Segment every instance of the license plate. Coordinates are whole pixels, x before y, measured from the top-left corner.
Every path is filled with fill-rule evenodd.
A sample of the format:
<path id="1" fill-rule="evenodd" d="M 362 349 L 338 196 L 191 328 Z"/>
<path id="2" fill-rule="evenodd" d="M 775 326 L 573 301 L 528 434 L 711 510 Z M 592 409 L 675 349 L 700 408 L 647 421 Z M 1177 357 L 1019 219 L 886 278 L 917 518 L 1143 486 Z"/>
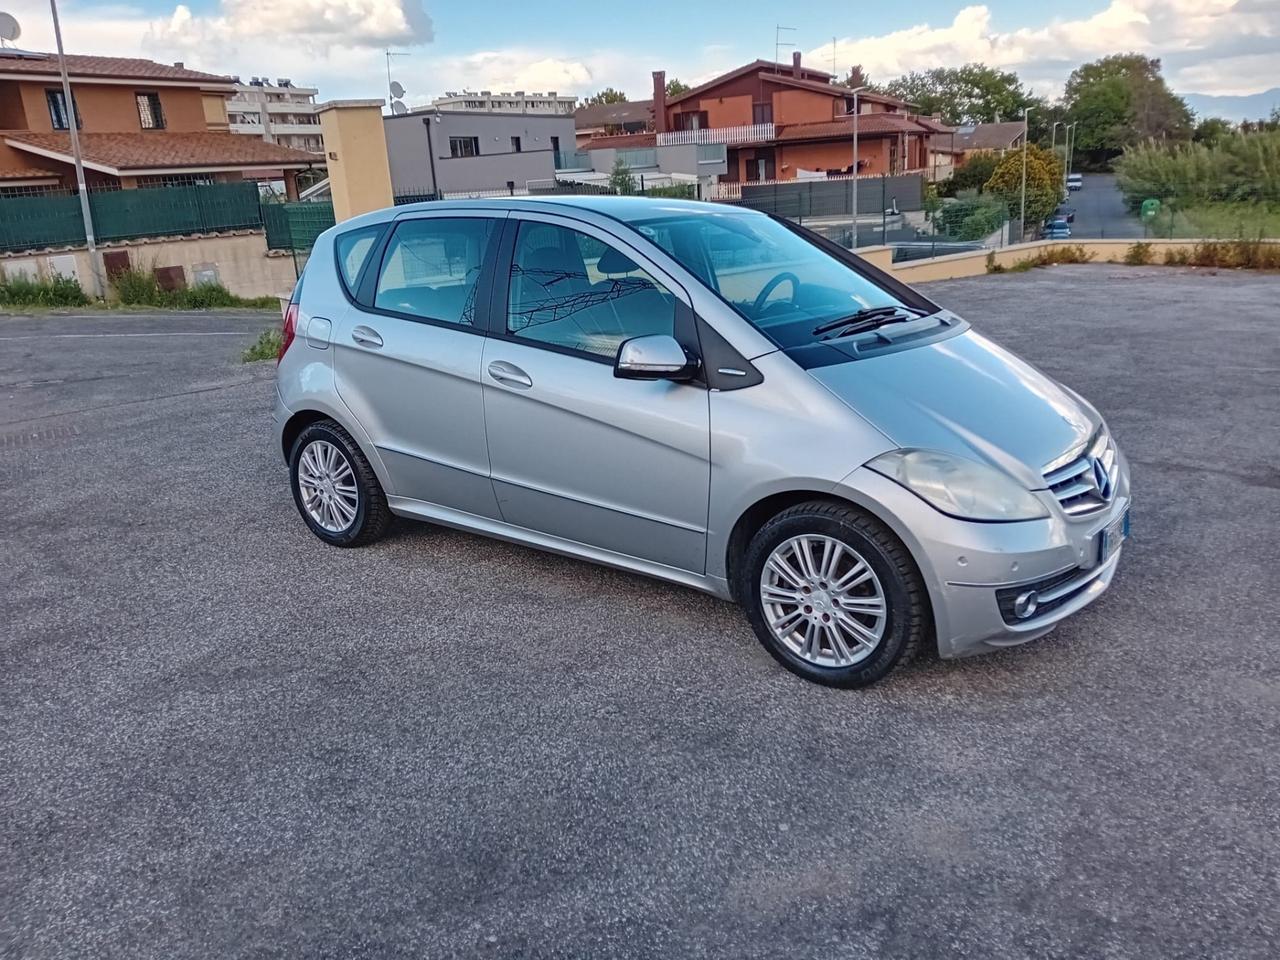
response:
<path id="1" fill-rule="evenodd" d="M 1130 515 L 1127 508 L 1124 513 L 1106 526 L 1100 533 L 1099 563 L 1106 562 L 1119 548 L 1124 541 L 1128 538 L 1130 530 Z"/>

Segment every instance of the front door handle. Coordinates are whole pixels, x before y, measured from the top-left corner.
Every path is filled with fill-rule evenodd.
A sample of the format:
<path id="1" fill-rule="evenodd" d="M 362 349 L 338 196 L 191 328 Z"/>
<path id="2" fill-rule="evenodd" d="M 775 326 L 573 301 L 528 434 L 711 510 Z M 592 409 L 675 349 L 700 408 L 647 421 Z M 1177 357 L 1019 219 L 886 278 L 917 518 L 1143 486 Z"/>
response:
<path id="1" fill-rule="evenodd" d="M 369 327 L 364 325 L 359 325 L 354 328 L 351 333 L 351 339 L 359 345 L 377 348 L 383 346 L 383 341 L 380 335 L 376 331 Z"/>
<path id="2" fill-rule="evenodd" d="M 515 365 L 505 361 L 493 361 L 488 366 L 488 373 L 494 380 L 505 385 L 526 389 L 532 387 L 532 380 L 527 373 Z"/>

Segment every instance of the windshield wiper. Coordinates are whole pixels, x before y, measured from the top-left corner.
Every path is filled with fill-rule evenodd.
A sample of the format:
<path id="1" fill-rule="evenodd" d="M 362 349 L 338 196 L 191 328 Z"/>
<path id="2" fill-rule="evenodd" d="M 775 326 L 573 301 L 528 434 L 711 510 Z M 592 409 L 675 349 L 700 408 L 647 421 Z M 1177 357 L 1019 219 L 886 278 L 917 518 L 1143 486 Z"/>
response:
<path id="1" fill-rule="evenodd" d="M 902 305 L 883 306 L 862 308 L 854 313 L 819 325 L 812 330 L 811 334 L 815 336 L 839 330 L 842 336 L 870 330 L 888 323 L 913 319 L 926 315 L 924 311 Z M 910 315 L 905 317 L 901 314 Z"/>

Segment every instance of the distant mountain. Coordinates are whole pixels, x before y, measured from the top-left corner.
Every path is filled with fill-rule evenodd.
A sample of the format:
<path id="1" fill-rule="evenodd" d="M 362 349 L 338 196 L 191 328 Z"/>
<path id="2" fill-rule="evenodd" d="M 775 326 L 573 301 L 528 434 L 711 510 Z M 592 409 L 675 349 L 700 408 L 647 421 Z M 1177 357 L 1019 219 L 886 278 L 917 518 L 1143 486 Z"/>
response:
<path id="1" fill-rule="evenodd" d="M 1280 107 L 1280 86 L 1257 94 L 1241 96 L 1210 95 L 1189 93 L 1181 95 L 1199 118 L 1220 117 L 1233 121 L 1264 119 L 1269 116 L 1273 108 Z"/>

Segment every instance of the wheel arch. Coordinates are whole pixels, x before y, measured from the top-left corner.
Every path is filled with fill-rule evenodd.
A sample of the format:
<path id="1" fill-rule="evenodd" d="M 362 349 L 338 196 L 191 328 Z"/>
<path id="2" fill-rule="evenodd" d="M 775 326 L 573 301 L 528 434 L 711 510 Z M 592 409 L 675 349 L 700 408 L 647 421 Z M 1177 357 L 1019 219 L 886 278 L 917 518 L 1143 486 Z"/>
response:
<path id="1" fill-rule="evenodd" d="M 293 446 L 299 435 L 310 425 L 321 420 L 332 420 L 344 429 L 351 437 L 369 463 L 385 493 L 389 495 L 393 493 L 388 473 L 377 449 L 367 435 L 352 418 L 320 404 L 314 404 L 292 412 L 280 429 L 281 451 L 285 461 L 289 462 Z"/>
<path id="2" fill-rule="evenodd" d="M 775 492 L 761 498 L 744 510 L 731 529 L 726 548 L 725 567 L 732 600 L 742 603 L 739 587 L 741 565 L 751 540 L 759 529 L 780 512 L 802 503 L 820 501 L 845 505 L 862 512 L 879 522 L 901 545 L 926 587 L 923 595 L 927 609 L 929 639 L 934 645 L 934 598 L 910 538 L 904 536 L 899 524 L 875 504 L 844 496 L 829 489 L 800 488 Z"/>

